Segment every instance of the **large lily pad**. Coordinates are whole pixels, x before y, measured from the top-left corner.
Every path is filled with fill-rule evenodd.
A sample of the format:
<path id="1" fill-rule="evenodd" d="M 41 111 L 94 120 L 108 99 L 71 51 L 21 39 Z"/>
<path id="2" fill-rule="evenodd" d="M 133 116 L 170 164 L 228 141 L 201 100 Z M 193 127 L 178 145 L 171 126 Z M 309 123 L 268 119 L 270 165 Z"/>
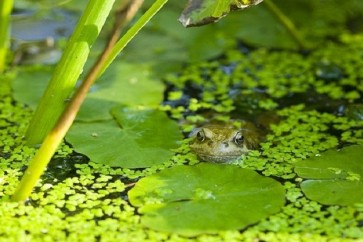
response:
<path id="1" fill-rule="evenodd" d="M 71 143 L 76 151 L 86 155 L 93 161 L 115 167 L 136 168 L 148 167 L 165 162 L 173 155 L 173 149 L 178 147 L 178 143 L 182 138 L 178 125 L 167 117 L 165 113 L 157 110 L 140 110 L 124 107 L 119 107 L 111 110 L 115 120 L 108 120 L 96 122 L 77 122 L 71 128 L 66 138 L 67 141 Z"/>
<path id="2" fill-rule="evenodd" d="M 297 163 L 295 169 L 296 172 L 300 177 L 308 179 L 301 183 L 301 188 L 308 198 L 315 200 L 323 204 L 332 205 L 332 204 L 347 205 L 352 205 L 356 203 L 363 203 L 363 145 L 355 145 L 343 149 L 339 151 L 332 150 L 322 153 L 320 156 L 312 157 L 308 159 Z"/>
<path id="3" fill-rule="evenodd" d="M 195 166 L 179 166 L 164 170 L 157 174 L 140 179 L 135 187 L 128 193 L 130 201 L 133 205 L 139 207 L 139 212 L 143 213 L 142 223 L 146 226 L 156 230 L 172 232 L 188 236 L 204 233 L 212 233 L 223 230 L 241 229 L 279 211 L 284 204 L 284 189 L 281 184 L 270 178 L 264 177 L 253 171 L 235 166 L 210 163 L 201 163 Z"/>

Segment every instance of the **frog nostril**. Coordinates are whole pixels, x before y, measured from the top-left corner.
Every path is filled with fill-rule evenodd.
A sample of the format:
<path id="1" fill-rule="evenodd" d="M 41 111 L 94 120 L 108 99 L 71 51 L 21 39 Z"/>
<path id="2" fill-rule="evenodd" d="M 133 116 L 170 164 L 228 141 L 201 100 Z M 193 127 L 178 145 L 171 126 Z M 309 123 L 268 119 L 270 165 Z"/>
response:
<path id="1" fill-rule="evenodd" d="M 228 142 L 223 142 L 224 147 L 226 148 L 230 147 L 229 146 Z"/>

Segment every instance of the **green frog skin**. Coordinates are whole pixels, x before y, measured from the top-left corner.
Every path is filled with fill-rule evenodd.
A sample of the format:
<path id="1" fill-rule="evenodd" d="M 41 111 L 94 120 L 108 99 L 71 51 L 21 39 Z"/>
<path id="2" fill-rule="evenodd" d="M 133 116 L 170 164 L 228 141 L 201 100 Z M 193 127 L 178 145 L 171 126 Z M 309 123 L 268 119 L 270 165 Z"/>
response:
<path id="1" fill-rule="evenodd" d="M 231 162 L 239 158 L 243 154 L 245 154 L 252 150 L 257 148 L 261 140 L 261 132 L 251 123 L 247 122 L 243 127 L 239 129 L 230 124 L 208 124 L 196 129 L 191 132 L 190 136 L 192 139 L 190 143 L 191 151 L 197 155 L 200 160 L 219 163 L 226 163 Z"/>

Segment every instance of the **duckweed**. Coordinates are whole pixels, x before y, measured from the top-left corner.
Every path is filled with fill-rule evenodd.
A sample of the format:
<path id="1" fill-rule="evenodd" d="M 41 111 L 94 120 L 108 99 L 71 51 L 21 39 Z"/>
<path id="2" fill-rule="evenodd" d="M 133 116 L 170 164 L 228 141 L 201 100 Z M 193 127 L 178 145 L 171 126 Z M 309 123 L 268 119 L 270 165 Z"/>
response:
<path id="1" fill-rule="evenodd" d="M 0 181 L 0 239 L 10 241 L 50 241 L 54 240 L 87 241 L 242 241 L 357 241 L 363 237 L 363 210 L 360 204 L 352 206 L 322 205 L 305 197 L 299 186 L 301 180 L 294 171 L 294 163 L 336 147 L 363 143 L 362 120 L 345 114 L 341 109 L 352 103 L 361 102 L 363 89 L 361 83 L 363 78 L 361 53 L 363 48 L 357 44 L 332 44 L 304 55 L 295 52 L 260 49 L 246 53 L 231 49 L 221 61 L 203 62 L 188 66 L 178 75 L 168 74 L 164 81 L 175 88 L 162 108 L 170 111 L 171 117 L 178 119 L 186 133 L 197 125 L 213 116 L 236 120 L 250 114 L 251 110 L 239 109 L 246 104 L 240 96 L 251 98 L 253 106 L 252 113 L 259 113 L 272 109 L 281 117 L 281 121 L 272 127 L 260 149 L 252 152 L 242 158 L 236 165 L 255 170 L 280 182 L 286 190 L 286 205 L 278 212 L 241 231 L 233 230 L 200 235 L 191 239 L 177 234 L 158 232 L 143 226 L 137 209 L 129 204 L 127 192 L 140 178 L 154 174 L 168 167 L 200 163 L 189 151 L 187 139 L 175 150 L 176 154 L 167 162 L 143 169 L 114 168 L 87 160 L 77 159 L 65 178 L 54 172 L 50 177 L 43 176 L 26 204 L 13 203 L 9 201 L 26 166 L 37 149 L 24 146 L 23 137 L 32 113 L 27 107 L 13 100 L 10 93 L 9 80 L 1 80 L 0 87 Z M 55 159 L 70 159 L 78 156 L 69 145 L 63 143 L 57 153 Z M 325 97 L 320 101 L 309 103 L 305 100 L 291 100 L 298 94 L 311 93 L 318 93 L 313 97 Z M 319 70 L 321 63 L 339 68 Z M 189 99 L 182 99 L 190 87 L 194 91 Z M 325 107 L 324 102 L 333 105 L 332 111 Z M 201 191 L 201 196 L 209 196 L 208 191 Z M 355 42 L 347 37 L 345 43 Z M 351 179 L 357 179 L 354 174 L 350 174 Z M 257 90 L 261 95 L 253 95 Z M 336 58 L 337 51 L 341 57 Z"/>

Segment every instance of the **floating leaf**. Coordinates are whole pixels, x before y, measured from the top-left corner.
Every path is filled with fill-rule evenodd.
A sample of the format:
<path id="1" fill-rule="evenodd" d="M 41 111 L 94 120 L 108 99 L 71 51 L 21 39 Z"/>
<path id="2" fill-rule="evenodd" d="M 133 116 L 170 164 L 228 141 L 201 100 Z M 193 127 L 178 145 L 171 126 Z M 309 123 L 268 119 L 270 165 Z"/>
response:
<path id="1" fill-rule="evenodd" d="M 295 167 L 295 171 L 300 177 L 308 179 L 302 182 L 301 187 L 303 191 L 309 199 L 315 200 L 323 204 L 331 205 L 333 204 L 346 205 L 350 205 L 363 202 L 363 165 L 362 161 L 363 153 L 363 145 L 357 145 L 353 146 L 347 147 L 339 151 L 332 150 L 322 153 L 320 156 L 312 157 L 308 159 L 297 163 Z"/>
<path id="2" fill-rule="evenodd" d="M 209 23 L 218 21 L 221 18 L 228 14 L 231 10 L 242 9 L 246 8 L 253 5 L 257 5 L 264 0 L 228 0 L 230 1 L 222 0 L 189 0 L 187 7 L 185 8 L 180 17 L 179 20 L 183 25 L 185 27 L 204 25 Z"/>
<path id="3" fill-rule="evenodd" d="M 21 75 L 18 75 L 12 82 L 12 86 L 14 98 L 18 101 L 24 103 L 28 105 L 33 109 L 35 109 L 46 87 L 51 76 L 51 72 L 54 68 L 46 67 L 32 67 L 28 68 L 23 68 L 21 71 Z"/>
<path id="4" fill-rule="evenodd" d="M 264 177 L 251 170 L 245 169 L 231 165 L 223 165 L 211 163 L 201 163 L 195 166 L 178 166 L 164 170 L 157 174 L 140 179 L 135 187 L 128 193 L 130 201 L 134 206 L 140 207 L 139 212 L 143 213 L 142 223 L 146 226 L 156 230 L 178 233 L 184 235 L 191 236 L 203 233 L 212 233 L 223 230 L 241 229 L 279 211 L 284 204 L 284 190 L 281 184 L 270 178 Z"/>
<path id="5" fill-rule="evenodd" d="M 133 106 L 142 105 L 150 107 L 156 107 L 162 100 L 162 95 L 164 87 L 160 81 L 150 78 L 150 73 L 145 66 L 116 62 L 108 68 L 108 69 L 92 87 L 92 89 L 83 105 L 77 118 L 79 120 L 94 120 L 107 119 L 111 118 L 108 111 L 113 107 L 118 104 Z"/>
<path id="6" fill-rule="evenodd" d="M 120 103 L 116 101 L 106 100 L 102 98 L 99 98 L 87 97 L 84 101 L 77 115 L 76 121 L 83 121 L 90 122 L 95 121 L 108 120 L 112 119 L 111 114 L 110 116 L 110 111 L 113 107 L 121 105 L 120 104 Z"/>
<path id="7" fill-rule="evenodd" d="M 109 111 L 113 107 L 119 105 L 128 105 L 133 106 L 142 105 L 150 107 L 156 107 L 162 100 L 164 86 L 161 82 L 151 77 L 151 74 L 147 66 L 142 66 L 140 64 L 131 64 L 121 63 L 116 61 L 101 77 L 92 87 L 90 92 L 80 110 L 76 120 L 90 121 L 110 119 Z M 33 67 L 22 70 L 22 74 L 13 80 L 12 87 L 14 91 L 14 98 L 19 101 L 28 105 L 33 109 L 35 109 L 49 81 L 53 67 Z"/>
<path id="8" fill-rule="evenodd" d="M 76 151 L 86 155 L 93 161 L 115 167 L 136 168 L 147 167 L 165 162 L 173 155 L 172 149 L 177 148 L 179 142 L 182 138 L 177 124 L 168 118 L 164 112 L 153 110 L 140 110 L 124 107 L 118 107 L 111 110 L 115 120 L 109 120 L 97 122 L 85 123 L 77 122 L 71 128 L 66 138 L 73 146 Z"/>

